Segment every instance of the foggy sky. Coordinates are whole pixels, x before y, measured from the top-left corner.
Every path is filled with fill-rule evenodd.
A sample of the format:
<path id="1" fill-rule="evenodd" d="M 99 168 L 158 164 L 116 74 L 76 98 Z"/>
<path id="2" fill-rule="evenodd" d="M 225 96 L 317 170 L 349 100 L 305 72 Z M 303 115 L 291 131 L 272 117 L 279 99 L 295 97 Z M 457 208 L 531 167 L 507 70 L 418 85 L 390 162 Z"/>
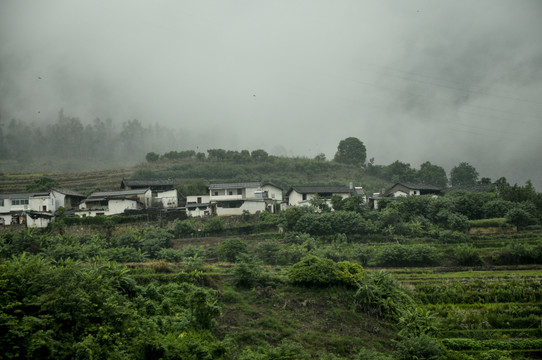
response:
<path id="1" fill-rule="evenodd" d="M 494 178 L 505 176 L 511 181 L 523 183 L 529 178 L 542 191 L 542 20 L 542 2 L 536 0 L 390 1 L 276 1 L 233 0 L 207 1 L 95 1 L 59 0 L 37 1 L 3 0 L 0 4 L 0 116 L 2 120 L 15 118 L 30 122 L 43 122 L 55 120 L 59 110 L 88 122 L 99 116 L 120 122 L 136 118 L 144 122 L 178 129 L 184 138 L 176 150 L 220 148 L 236 150 L 262 148 L 276 155 L 314 156 L 322 152 L 331 160 L 340 140 L 353 135 L 363 141 L 376 164 L 388 164 L 398 159 L 415 167 L 428 160 L 448 170 L 464 160 L 473 164 L 483 176 Z"/>

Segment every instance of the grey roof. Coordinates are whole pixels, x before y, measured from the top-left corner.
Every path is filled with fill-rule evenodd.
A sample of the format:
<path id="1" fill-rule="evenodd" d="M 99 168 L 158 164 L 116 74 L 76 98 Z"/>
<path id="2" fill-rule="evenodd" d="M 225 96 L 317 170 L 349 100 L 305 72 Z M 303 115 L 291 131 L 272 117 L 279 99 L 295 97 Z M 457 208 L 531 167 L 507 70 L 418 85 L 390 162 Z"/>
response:
<path id="1" fill-rule="evenodd" d="M 95 192 L 90 195 L 89 198 L 104 197 L 123 197 L 129 195 L 141 195 L 146 193 L 150 189 L 135 189 L 131 190 L 114 191 L 102 192 Z"/>
<path id="2" fill-rule="evenodd" d="M 65 195 L 71 196 L 80 197 L 84 198 L 86 196 L 74 191 L 69 189 L 63 188 L 53 188 L 52 190 L 56 191 Z"/>
<path id="3" fill-rule="evenodd" d="M 407 183 L 401 182 L 393 185 L 390 189 L 398 185 L 401 185 L 414 190 L 431 190 L 438 191 L 442 190 L 442 188 L 436 186 L 424 184 L 414 183 Z"/>
<path id="4" fill-rule="evenodd" d="M 443 193 L 447 193 L 455 191 L 459 191 L 480 192 L 486 192 L 496 187 L 496 184 L 492 183 L 494 184 L 478 184 L 467 186 L 459 186 L 451 187 L 443 189 Z"/>
<path id="5" fill-rule="evenodd" d="M 185 207 L 188 208 L 205 208 L 210 206 L 210 204 L 208 203 L 187 203 Z"/>
<path id="6" fill-rule="evenodd" d="M 288 192 L 288 194 L 295 190 L 297 192 L 303 194 L 328 193 L 351 193 L 354 191 L 347 186 L 327 185 L 321 185 L 317 186 L 292 186 Z"/>
<path id="7" fill-rule="evenodd" d="M 170 179 L 145 180 L 139 180 L 123 179 L 121 183 L 122 184 L 129 187 L 134 186 L 144 186 L 148 187 L 155 186 L 172 186 L 174 185 L 174 181 Z"/>
<path id="8" fill-rule="evenodd" d="M 260 182 L 239 182 L 235 183 L 213 183 L 209 185 L 209 189 L 213 190 L 218 189 L 223 189 L 244 188 L 254 188 L 261 187 L 261 186 Z"/>
<path id="9" fill-rule="evenodd" d="M 32 192 L 34 193 L 20 193 L 4 194 L 0 194 L 0 199 L 29 199 L 30 197 L 37 196 L 42 196 L 50 194 L 48 193 L 39 192 L 41 193 Z"/>

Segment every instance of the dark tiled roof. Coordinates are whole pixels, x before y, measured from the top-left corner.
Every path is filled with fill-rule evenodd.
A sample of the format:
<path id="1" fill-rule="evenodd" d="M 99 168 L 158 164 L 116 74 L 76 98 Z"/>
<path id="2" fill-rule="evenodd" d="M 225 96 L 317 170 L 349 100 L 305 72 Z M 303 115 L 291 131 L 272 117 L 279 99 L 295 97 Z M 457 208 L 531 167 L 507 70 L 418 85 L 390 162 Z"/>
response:
<path id="1" fill-rule="evenodd" d="M 430 190 L 439 191 L 443 188 L 435 186 L 425 184 L 413 183 L 396 183 L 392 188 L 398 185 L 401 185 L 413 190 Z"/>
<path id="2" fill-rule="evenodd" d="M 75 191 L 69 189 L 61 188 L 53 188 L 52 190 L 56 191 L 65 195 L 71 196 L 80 197 L 84 198 L 85 196 Z"/>
<path id="3" fill-rule="evenodd" d="M 459 191 L 480 192 L 486 192 L 490 190 L 495 188 L 497 186 L 494 184 L 474 184 L 476 185 L 464 186 L 459 186 L 451 187 L 443 189 L 443 192 L 448 193 L 455 191 Z"/>
<path id="4" fill-rule="evenodd" d="M 131 190 L 116 191 L 102 192 L 95 192 L 90 195 L 89 198 L 106 197 L 123 197 L 129 195 L 141 195 L 146 193 L 149 189 L 135 189 Z"/>
<path id="5" fill-rule="evenodd" d="M 128 179 L 128 180 L 124 179 L 121 183 L 121 187 L 123 185 L 129 187 L 137 186 L 139 187 L 143 186 L 147 187 L 156 186 L 172 186 L 174 185 L 174 181 L 170 179 L 147 180 L 132 180 Z"/>
<path id="6" fill-rule="evenodd" d="M 332 186 L 292 186 L 288 192 L 288 194 L 295 190 L 297 192 L 302 194 L 327 193 L 350 193 L 354 190 L 346 186 L 330 185 Z"/>
<path id="7" fill-rule="evenodd" d="M 189 208 L 206 208 L 210 206 L 210 204 L 208 203 L 189 203 L 184 207 Z"/>
<path id="8" fill-rule="evenodd" d="M 239 182 L 237 183 L 213 183 L 209 185 L 209 189 L 213 190 L 220 189 L 244 188 L 256 188 L 261 187 L 261 186 L 260 182 Z"/>
<path id="9" fill-rule="evenodd" d="M 29 199 L 30 197 L 37 196 L 44 196 L 49 194 L 47 193 L 39 193 L 33 192 L 35 193 L 20 193 L 4 194 L 0 194 L 0 199 Z"/>

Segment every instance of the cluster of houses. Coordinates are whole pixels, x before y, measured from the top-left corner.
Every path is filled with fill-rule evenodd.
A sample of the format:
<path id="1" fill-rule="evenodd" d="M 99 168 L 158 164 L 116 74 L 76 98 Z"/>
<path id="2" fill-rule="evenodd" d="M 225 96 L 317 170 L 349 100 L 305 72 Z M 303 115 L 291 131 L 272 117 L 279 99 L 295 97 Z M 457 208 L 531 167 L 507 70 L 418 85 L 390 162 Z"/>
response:
<path id="1" fill-rule="evenodd" d="M 379 200 L 383 197 L 396 197 L 413 195 L 440 194 L 442 189 L 431 186 L 415 184 L 398 183 L 386 191 L 367 197 L 361 187 L 347 186 L 293 186 L 284 194 L 281 188 L 269 183 L 254 182 L 212 183 L 208 185 L 208 193 L 186 197 L 186 203 L 182 204 L 179 200 L 177 191 L 172 180 L 122 180 L 119 191 L 94 192 L 88 196 L 66 189 L 52 189 L 46 192 L 9 194 L 0 194 L 0 225 L 24 224 L 28 227 L 46 227 L 59 213 L 59 209 L 64 209 L 64 215 L 84 217 L 102 215 L 107 216 L 149 209 L 178 210 L 190 217 L 199 217 L 211 215 L 222 216 L 252 214 L 265 211 L 273 213 L 295 206 L 309 206 L 313 197 L 318 196 L 331 206 L 330 198 L 336 194 L 344 198 L 360 194 L 369 207 L 377 209 Z"/>

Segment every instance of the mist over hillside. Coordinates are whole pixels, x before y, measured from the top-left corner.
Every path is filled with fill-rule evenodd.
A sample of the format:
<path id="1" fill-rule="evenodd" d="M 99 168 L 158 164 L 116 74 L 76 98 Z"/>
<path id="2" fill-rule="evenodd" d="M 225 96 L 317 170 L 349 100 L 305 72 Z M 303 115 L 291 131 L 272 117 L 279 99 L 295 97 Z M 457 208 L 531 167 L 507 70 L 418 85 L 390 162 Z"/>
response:
<path id="1" fill-rule="evenodd" d="M 53 154 L 50 168 L 73 169 L 82 166 L 111 166 L 141 162 L 148 151 L 227 149 L 264 149 L 274 155 L 310 157 L 323 153 L 331 159 L 340 140 L 353 135 L 363 141 L 376 164 L 389 164 L 399 159 L 416 167 L 426 161 L 443 166 L 447 171 L 464 160 L 476 167 L 481 175 L 495 179 L 503 176 L 513 183 L 531 179 L 537 188 L 542 189 L 542 168 L 540 164 L 542 124 L 542 42 L 541 3 L 535 0 L 518 3 L 500 0 L 430 2 L 419 0 L 402 3 L 345 1 L 338 4 L 326 1 L 223 2 L 171 1 L 160 2 L 56 0 L 41 2 L 7 0 L 0 2 L 0 116 L 2 171 L 23 170 L 45 165 L 39 156 Z M 113 128 L 96 138 L 72 139 L 74 145 L 60 149 L 48 144 L 60 144 L 52 128 L 57 121 L 59 109 L 64 109 L 65 118 L 79 117 L 83 128 L 75 129 L 77 135 L 108 129 L 108 117 Z M 24 122 L 28 128 L 7 139 L 12 119 Z M 127 140 L 138 119 L 145 133 L 131 145 Z M 111 134 L 117 136 L 114 150 L 98 145 Z M 22 138 L 32 138 L 31 147 L 21 147 Z"/>

